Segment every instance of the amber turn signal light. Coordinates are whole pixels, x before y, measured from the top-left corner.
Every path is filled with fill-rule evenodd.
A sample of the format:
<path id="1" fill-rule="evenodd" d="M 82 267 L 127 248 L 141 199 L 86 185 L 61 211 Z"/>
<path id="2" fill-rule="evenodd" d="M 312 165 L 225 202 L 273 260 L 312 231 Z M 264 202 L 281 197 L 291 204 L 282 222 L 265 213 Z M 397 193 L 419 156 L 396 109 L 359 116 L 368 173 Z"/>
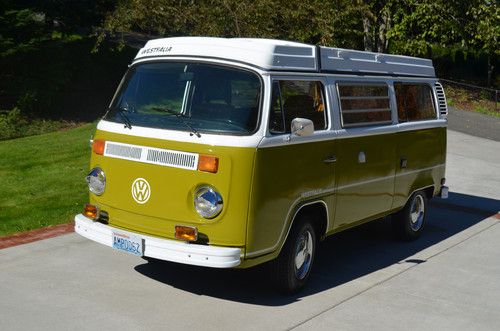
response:
<path id="1" fill-rule="evenodd" d="M 84 210 L 83 215 L 87 217 L 88 218 L 95 220 L 99 218 L 99 209 L 94 205 L 90 204 L 86 204 Z"/>
<path id="2" fill-rule="evenodd" d="M 198 233 L 197 228 L 193 227 L 185 226 L 175 226 L 175 238 L 178 239 L 188 241 L 196 241 L 197 239 Z"/>
<path id="3" fill-rule="evenodd" d="M 99 155 L 103 155 L 104 154 L 105 146 L 105 141 L 103 140 L 94 140 L 92 146 L 92 148 L 93 152 Z"/>
<path id="4" fill-rule="evenodd" d="M 218 157 L 207 155 L 200 155 L 198 161 L 198 170 L 201 171 L 213 173 L 217 173 L 218 169 L 219 160 Z"/>

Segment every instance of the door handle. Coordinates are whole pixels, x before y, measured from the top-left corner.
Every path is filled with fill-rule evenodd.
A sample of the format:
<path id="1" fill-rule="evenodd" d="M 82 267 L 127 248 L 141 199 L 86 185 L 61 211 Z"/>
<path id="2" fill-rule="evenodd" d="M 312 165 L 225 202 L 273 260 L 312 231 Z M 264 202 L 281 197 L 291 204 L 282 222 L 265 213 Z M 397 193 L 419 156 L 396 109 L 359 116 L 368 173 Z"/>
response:
<path id="1" fill-rule="evenodd" d="M 336 156 L 334 155 L 332 156 L 331 156 L 323 160 L 323 162 L 327 164 L 334 163 L 337 161 Z"/>

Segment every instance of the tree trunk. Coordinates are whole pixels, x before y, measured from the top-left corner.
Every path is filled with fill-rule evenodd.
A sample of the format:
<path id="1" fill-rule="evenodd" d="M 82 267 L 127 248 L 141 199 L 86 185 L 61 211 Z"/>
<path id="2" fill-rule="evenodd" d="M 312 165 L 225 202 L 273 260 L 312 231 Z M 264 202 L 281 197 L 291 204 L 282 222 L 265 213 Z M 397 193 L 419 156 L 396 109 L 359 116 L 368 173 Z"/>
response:
<path id="1" fill-rule="evenodd" d="M 373 40 L 371 28 L 371 22 L 368 16 L 366 14 L 364 18 L 363 16 L 363 25 L 364 39 L 363 37 L 365 51 L 373 51 Z"/>
<path id="2" fill-rule="evenodd" d="M 389 9 L 385 9 L 381 12 L 381 16 L 379 26 L 377 48 L 379 53 L 386 53 L 388 48 L 388 44 L 387 33 L 391 26 L 391 18 Z"/>
<path id="3" fill-rule="evenodd" d="M 491 65 L 491 55 L 488 54 L 487 61 L 487 87 L 491 87 L 491 81 L 492 73 L 494 68 L 495 67 Z"/>

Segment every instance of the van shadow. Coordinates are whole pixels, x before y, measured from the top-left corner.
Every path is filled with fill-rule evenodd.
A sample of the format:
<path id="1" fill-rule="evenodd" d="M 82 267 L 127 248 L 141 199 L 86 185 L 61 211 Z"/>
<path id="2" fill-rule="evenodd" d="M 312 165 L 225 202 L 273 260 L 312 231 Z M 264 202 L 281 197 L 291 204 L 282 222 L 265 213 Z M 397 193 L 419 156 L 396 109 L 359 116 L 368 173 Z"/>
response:
<path id="1" fill-rule="evenodd" d="M 145 276 L 165 284 L 191 293 L 244 303 L 268 306 L 280 306 L 290 304 L 303 298 L 346 283 L 396 263 L 426 263 L 407 259 L 422 250 L 446 239 L 480 222 L 500 210 L 500 200 L 496 200 L 456 193 L 451 193 L 448 200 L 435 199 L 431 202 L 425 231 L 419 239 L 413 242 L 402 242 L 393 238 L 389 219 L 372 222 L 332 236 L 320 243 L 317 258 L 308 283 L 302 291 L 295 295 L 287 296 L 277 293 L 270 284 L 269 269 L 267 264 L 248 269 L 216 269 L 199 267 L 161 261 L 156 261 L 135 266 L 135 270 Z"/>

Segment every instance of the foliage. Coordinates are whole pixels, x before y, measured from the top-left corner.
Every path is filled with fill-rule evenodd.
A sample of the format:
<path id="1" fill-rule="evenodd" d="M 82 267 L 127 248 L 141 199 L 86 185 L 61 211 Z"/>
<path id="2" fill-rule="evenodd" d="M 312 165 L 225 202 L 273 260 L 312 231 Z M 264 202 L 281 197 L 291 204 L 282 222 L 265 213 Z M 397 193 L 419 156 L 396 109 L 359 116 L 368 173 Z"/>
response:
<path id="1" fill-rule="evenodd" d="M 50 34 L 45 25 L 43 15 L 38 14 L 31 9 L 21 9 L 19 10 L 7 10 L 0 13 L 0 56 L 12 55 L 18 52 L 34 50 L 37 49 L 42 42 L 50 39 Z"/>
<path id="2" fill-rule="evenodd" d="M 31 119 L 21 113 L 17 107 L 9 111 L 0 112 L 0 141 L 3 140 L 12 139 L 22 137 L 42 134 L 67 128 L 74 127 L 76 124 L 72 122 L 64 121 L 59 121 L 43 119 Z"/>
<path id="3" fill-rule="evenodd" d="M 335 8 L 346 7 L 346 1 L 327 1 L 313 0 L 309 1 L 261 0 L 242 0 L 238 2 L 227 0 L 172 1 L 168 0 L 126 0 L 120 2 L 113 13 L 107 17 L 104 27 L 107 31 L 115 32 L 128 31 L 140 32 L 152 35 L 172 36 L 185 35 L 192 36 L 203 35 L 207 36 L 276 38 L 314 43 L 331 44 L 337 28 L 333 23 L 336 12 Z"/>
<path id="4" fill-rule="evenodd" d="M 87 125 L 66 131 L 5 141 L 0 141 L 0 180 L 2 187 L 0 194 L 0 237 L 17 232 L 30 230 L 50 225 L 70 222 L 75 214 L 81 211 L 83 204 L 88 200 L 88 192 L 84 179 L 88 169 L 88 161 L 90 153 L 88 140 L 91 134 L 96 129 L 94 124 Z"/>
<path id="5" fill-rule="evenodd" d="M 469 89 L 448 84 L 444 84 L 448 105 L 463 110 L 477 112 L 496 117 L 500 117 L 500 108 L 498 104 L 495 104 L 494 92 Z"/>
<path id="6" fill-rule="evenodd" d="M 427 57 L 433 58 L 436 54 L 441 57 L 449 55 L 453 59 L 457 53 L 465 55 L 472 54 L 478 56 L 489 54 L 488 70 L 490 76 L 499 56 L 498 37 L 500 32 L 499 9 L 496 1 L 488 0 L 357 0 L 311 0 L 307 1 L 291 0 L 241 0 L 236 2 L 227 0 L 185 0 L 181 1 L 161 0 L 123 0 L 118 2 L 116 9 L 106 17 L 103 27 L 112 33 L 127 32 L 139 32 L 155 36 L 199 35 L 227 37 L 258 37 L 291 40 L 309 43 Z"/>
<path id="7" fill-rule="evenodd" d="M 8 56 L 0 57 L 0 93 L 1 107 L 5 109 L 19 108 L 23 114 L 32 118 L 61 119 L 81 121 L 92 120 L 103 114 L 121 77 L 125 71 L 135 51 L 128 48 L 121 51 L 114 50 L 108 43 L 104 44 L 99 53 L 91 53 L 96 39 L 83 37 L 70 39 L 54 39 L 44 42 L 43 47 L 29 51 L 20 52 Z"/>
<path id="8" fill-rule="evenodd" d="M 95 44 L 95 38 L 89 38 L 85 33 L 85 29 L 90 29 L 92 24 L 100 24 L 105 13 L 117 2 L 113 0 L 82 1 L 66 0 L 0 0 L 0 109 L 16 109 L 13 114 L 20 111 L 24 118 L 64 119 L 83 120 L 94 119 L 103 112 L 112 95 L 116 85 L 133 55 L 128 49 L 122 52 L 111 51 L 108 44 L 104 44 L 100 53 L 96 54 L 91 52 Z M 2 134 L 3 138 L 21 134 L 9 124 L 11 134 Z M 39 122 L 42 127 L 55 122 L 48 120 Z M 2 117 L 2 125 L 7 126 L 6 115 Z"/>

